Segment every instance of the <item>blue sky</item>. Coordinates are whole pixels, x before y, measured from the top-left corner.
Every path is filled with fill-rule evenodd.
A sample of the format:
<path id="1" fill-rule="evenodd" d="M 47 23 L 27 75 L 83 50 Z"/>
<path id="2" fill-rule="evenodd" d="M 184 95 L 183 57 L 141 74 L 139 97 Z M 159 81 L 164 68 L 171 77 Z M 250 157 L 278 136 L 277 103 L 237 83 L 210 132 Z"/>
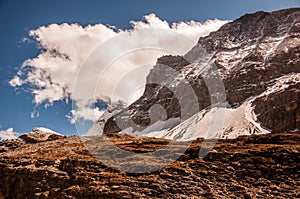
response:
<path id="1" fill-rule="evenodd" d="M 0 129 L 6 129 L 12 127 L 18 132 L 29 132 L 34 126 L 43 126 L 65 134 L 75 134 L 76 130 L 74 126 L 70 124 L 65 115 L 71 110 L 71 105 L 64 102 L 55 102 L 52 107 L 44 108 L 43 105 L 37 106 L 33 105 L 33 97 L 31 93 L 26 91 L 26 87 L 16 89 L 8 85 L 9 80 L 15 75 L 19 67 L 26 59 L 35 57 L 40 53 L 35 42 L 21 42 L 22 38 L 27 37 L 29 30 L 36 29 L 40 26 L 55 23 L 77 23 L 82 25 L 102 23 L 117 26 L 115 27 L 125 29 L 130 28 L 129 20 L 141 20 L 142 16 L 153 13 L 162 19 L 171 22 L 195 20 L 196 21 L 205 21 L 208 19 L 225 19 L 233 20 L 246 13 L 251 13 L 259 10 L 270 11 L 292 7 L 299 7 L 300 0 L 201 0 L 179 1 L 175 0 L 169 1 L 117 0 L 103 1 L 98 0 L 92 1 L 76 1 L 72 0 L 56 1 L 40 1 L 30 0 L 26 1 L 18 0 L 0 0 L 0 19 L 1 35 L 0 40 L 1 44 L 0 65 L 0 87 L 1 99 L 0 108 L 3 112 L 0 116 Z M 39 113 L 39 117 L 31 118 L 30 114 L 35 110 Z"/>

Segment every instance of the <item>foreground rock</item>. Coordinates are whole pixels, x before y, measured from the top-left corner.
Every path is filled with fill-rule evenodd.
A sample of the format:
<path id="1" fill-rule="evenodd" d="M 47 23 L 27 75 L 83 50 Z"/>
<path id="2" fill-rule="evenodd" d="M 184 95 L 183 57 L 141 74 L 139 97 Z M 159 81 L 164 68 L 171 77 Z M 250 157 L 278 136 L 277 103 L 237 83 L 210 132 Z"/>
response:
<path id="1" fill-rule="evenodd" d="M 296 198 L 300 196 L 299 190 L 300 184 L 299 168 L 300 134 L 277 134 L 242 136 L 237 139 L 219 141 L 211 152 L 203 159 L 198 157 L 199 150 L 202 144 L 202 140 L 198 139 L 189 148 L 184 155 L 167 167 L 151 173 L 141 174 L 128 173 L 111 169 L 92 156 L 78 137 L 68 137 L 36 143 L 24 143 L 12 149 L 0 152 L 0 198 L 105 198 L 218 198 Z M 149 138 L 138 138 L 122 135 L 115 135 L 109 138 L 112 143 L 125 150 L 137 153 L 144 153 L 159 149 L 170 142 L 168 140 Z M 123 160 L 123 156 L 106 157 L 109 151 L 104 149 L 109 149 L 101 137 L 88 137 L 83 140 L 88 140 L 89 145 L 97 145 L 100 141 L 103 149 L 97 154 L 108 159 Z M 166 150 L 162 158 L 168 159 L 173 156 Z M 19 140 L 1 141 L 0 146 L 5 146 L 6 142 L 11 142 Z M 175 144 L 177 148 L 184 147 L 184 142 Z M 134 162 L 126 159 L 129 168 Z M 153 162 L 154 166 L 159 163 Z"/>

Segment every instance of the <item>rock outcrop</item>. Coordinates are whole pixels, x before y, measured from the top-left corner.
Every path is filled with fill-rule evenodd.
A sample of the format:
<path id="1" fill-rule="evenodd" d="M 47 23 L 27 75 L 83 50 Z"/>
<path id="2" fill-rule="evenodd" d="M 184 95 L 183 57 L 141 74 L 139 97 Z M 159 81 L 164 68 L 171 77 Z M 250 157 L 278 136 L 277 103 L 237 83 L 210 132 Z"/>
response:
<path id="1" fill-rule="evenodd" d="M 0 143 L 0 152 L 4 152 L 6 151 L 15 149 L 26 144 L 29 144 L 43 142 L 51 141 L 59 139 L 66 137 L 53 131 L 49 129 L 40 127 L 41 128 L 33 128 L 31 132 L 29 133 L 20 135 L 18 138 L 14 139 L 10 139 L 4 140 L 1 142 Z"/>
<path id="2" fill-rule="evenodd" d="M 265 127 L 271 129 L 275 132 L 289 131 L 298 131 L 299 133 L 300 127 L 300 81 L 296 84 L 288 87 L 281 91 L 272 93 L 269 95 L 260 97 L 255 99 L 254 103 L 255 107 L 255 111 L 258 115 L 258 119 L 263 123 Z"/>

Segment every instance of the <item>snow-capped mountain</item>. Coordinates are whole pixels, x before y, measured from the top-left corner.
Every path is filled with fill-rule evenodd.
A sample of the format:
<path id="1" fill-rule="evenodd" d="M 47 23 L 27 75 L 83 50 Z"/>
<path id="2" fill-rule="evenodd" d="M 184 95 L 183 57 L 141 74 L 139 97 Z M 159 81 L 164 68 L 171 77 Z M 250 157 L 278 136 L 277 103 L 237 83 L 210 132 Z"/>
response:
<path id="1" fill-rule="evenodd" d="M 58 133 L 51 129 L 43 127 L 36 127 L 34 128 L 33 128 L 31 133 L 42 134 L 50 134 L 48 135 L 52 134 L 61 135 L 62 137 L 62 134 Z"/>
<path id="2" fill-rule="evenodd" d="M 190 140 L 199 137 L 210 137 L 233 138 L 241 135 L 266 133 L 270 132 L 299 131 L 300 127 L 300 58 L 300 8 L 294 8 L 269 13 L 265 12 L 259 12 L 252 14 L 247 14 L 238 19 L 223 26 L 217 31 L 206 37 L 200 38 L 197 45 L 184 56 L 165 56 L 160 58 L 147 77 L 147 84 L 143 95 L 127 108 L 109 118 L 103 128 L 105 134 L 123 132 L 138 135 L 168 138 L 182 140 Z M 226 99 L 221 102 L 227 106 L 214 104 L 208 87 L 214 87 L 214 83 L 207 85 L 205 79 L 207 75 L 219 76 L 224 84 Z M 185 96 L 176 96 L 173 91 L 179 90 L 183 78 L 192 88 L 196 96 L 185 103 L 198 106 L 190 106 L 188 111 L 183 112 L 179 102 Z M 222 115 L 226 115 L 219 121 L 223 124 L 217 132 L 209 133 L 212 115 Z M 156 117 L 151 117 L 152 107 L 158 104 L 165 110 L 156 112 Z M 211 66 L 216 66 L 218 74 L 211 70 Z M 174 70 L 178 73 L 171 73 L 165 66 Z M 170 125 L 165 125 L 169 121 Z"/>
<path id="3" fill-rule="evenodd" d="M 32 131 L 26 134 L 22 134 L 19 138 L 27 143 L 34 143 L 48 141 L 53 140 L 64 137 L 63 135 L 52 130 L 47 128 L 41 127 L 36 127 L 32 129 Z"/>
<path id="4" fill-rule="evenodd" d="M 17 139 L 19 138 L 25 140 L 31 140 L 29 139 L 35 140 L 33 139 L 42 141 L 43 140 L 48 140 L 52 135 L 52 137 L 59 136 L 63 137 L 63 135 L 52 130 L 47 128 L 41 127 L 34 127 L 31 132 L 23 134 L 22 134 L 15 132 L 14 132 L 13 128 L 9 128 L 6 130 L 0 130 L 0 141 L 2 140 L 6 140 Z"/>

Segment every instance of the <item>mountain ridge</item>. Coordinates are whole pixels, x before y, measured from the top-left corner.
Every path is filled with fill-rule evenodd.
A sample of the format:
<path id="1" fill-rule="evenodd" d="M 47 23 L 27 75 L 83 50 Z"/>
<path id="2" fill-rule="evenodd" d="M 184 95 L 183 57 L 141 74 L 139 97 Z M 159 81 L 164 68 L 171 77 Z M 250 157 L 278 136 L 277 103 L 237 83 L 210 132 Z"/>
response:
<path id="1" fill-rule="evenodd" d="M 103 129 L 104 134 L 117 133 L 132 127 L 132 131 L 142 131 L 146 128 L 161 120 L 165 121 L 172 118 L 180 118 L 184 121 L 193 115 L 207 108 L 211 105 L 211 98 L 205 81 L 201 73 L 200 66 L 193 66 L 193 60 L 200 60 L 200 64 L 213 65 L 217 67 L 218 74 L 224 83 L 226 95 L 226 100 L 231 107 L 237 108 L 247 101 L 254 97 L 258 97 L 274 85 L 281 77 L 294 74 L 298 77 L 300 70 L 300 7 L 272 12 L 257 12 L 253 14 L 247 14 L 232 22 L 225 24 L 217 31 L 210 33 L 208 36 L 200 38 L 197 45 L 183 57 L 179 56 L 164 56 L 158 59 L 156 64 L 147 77 L 147 84 L 143 95 L 136 101 L 127 108 L 107 120 Z M 299 85 L 293 81 L 290 86 L 295 87 L 292 94 L 288 95 L 286 100 L 280 98 L 282 103 L 290 104 L 294 100 L 296 104 L 293 109 L 287 111 L 286 117 L 274 114 L 267 115 L 267 119 L 262 119 L 263 111 L 254 107 L 262 107 L 264 103 L 269 103 L 263 100 L 257 100 L 252 104 L 254 113 L 258 123 L 271 131 L 286 131 L 299 130 L 300 105 L 300 100 L 297 96 Z M 195 108 L 190 108 L 190 115 L 182 116 L 179 103 L 180 97 L 174 95 L 169 88 L 173 88 L 176 90 L 176 86 L 172 87 L 173 83 L 178 77 L 169 73 L 165 66 L 174 69 L 184 76 L 195 92 L 197 99 L 193 99 L 189 104 L 197 104 L 200 106 Z M 160 105 L 165 109 L 155 118 L 150 118 L 151 107 L 156 104 Z M 272 125 L 266 121 L 278 121 L 279 125 Z M 157 83 L 153 84 L 150 82 L 158 82 L 161 81 L 161 85 L 168 85 L 162 87 Z M 278 108 L 278 110 L 284 111 L 286 110 Z M 131 122 L 135 123 L 134 128 Z M 294 122 L 286 122 L 290 120 Z M 283 125 L 286 123 L 290 125 Z"/>

